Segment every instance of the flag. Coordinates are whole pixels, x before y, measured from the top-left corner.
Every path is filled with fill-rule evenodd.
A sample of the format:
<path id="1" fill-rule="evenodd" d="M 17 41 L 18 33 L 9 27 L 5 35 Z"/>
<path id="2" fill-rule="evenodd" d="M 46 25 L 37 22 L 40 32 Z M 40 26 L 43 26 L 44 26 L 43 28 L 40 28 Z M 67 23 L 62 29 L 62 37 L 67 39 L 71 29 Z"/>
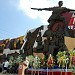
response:
<path id="1" fill-rule="evenodd" d="M 70 20 L 68 27 L 70 29 L 75 30 L 75 15 L 73 14 Z"/>

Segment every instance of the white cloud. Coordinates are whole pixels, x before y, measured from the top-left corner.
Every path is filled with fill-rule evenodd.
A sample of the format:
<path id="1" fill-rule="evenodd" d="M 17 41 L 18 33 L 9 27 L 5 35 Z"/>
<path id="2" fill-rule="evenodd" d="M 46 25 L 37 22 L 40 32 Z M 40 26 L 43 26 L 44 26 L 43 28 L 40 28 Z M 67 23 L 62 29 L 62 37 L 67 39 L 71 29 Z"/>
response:
<path id="1" fill-rule="evenodd" d="M 27 15 L 33 19 L 37 18 L 41 18 L 39 19 L 43 22 L 41 23 L 47 23 L 47 19 L 50 17 L 51 13 L 50 11 L 39 11 L 30 9 L 31 7 L 34 8 L 44 8 L 56 6 L 58 5 L 58 1 L 60 0 L 55 1 L 53 0 L 19 0 L 19 5 L 18 3 L 19 9 L 23 11 L 23 13 Z M 74 0 L 63 0 L 64 4 L 64 6 L 72 9 L 72 8 L 75 9 L 74 7 L 75 3 L 74 5 Z"/>
<path id="2" fill-rule="evenodd" d="M 63 6 L 71 9 L 75 9 L 75 5 L 74 7 L 75 4 L 75 1 L 73 0 L 63 0 L 64 3 Z"/>

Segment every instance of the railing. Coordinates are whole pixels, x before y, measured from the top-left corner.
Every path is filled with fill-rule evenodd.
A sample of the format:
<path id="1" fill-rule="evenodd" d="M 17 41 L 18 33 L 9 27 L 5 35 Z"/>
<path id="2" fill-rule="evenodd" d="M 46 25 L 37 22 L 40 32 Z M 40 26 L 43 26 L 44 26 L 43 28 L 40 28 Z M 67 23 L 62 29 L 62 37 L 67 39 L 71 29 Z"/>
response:
<path id="1" fill-rule="evenodd" d="M 45 75 L 72 75 L 72 69 L 67 69 L 67 72 L 66 69 L 37 69 L 29 68 L 26 72 L 27 74 L 36 75 L 34 74 L 40 75 L 44 74 Z"/>

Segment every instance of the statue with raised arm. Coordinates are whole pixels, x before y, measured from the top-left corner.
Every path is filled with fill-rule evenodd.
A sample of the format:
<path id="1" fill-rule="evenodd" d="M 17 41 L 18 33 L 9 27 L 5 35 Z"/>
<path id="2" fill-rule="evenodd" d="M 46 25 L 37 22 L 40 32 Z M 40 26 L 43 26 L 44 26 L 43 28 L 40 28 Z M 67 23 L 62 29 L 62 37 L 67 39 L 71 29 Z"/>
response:
<path id="1" fill-rule="evenodd" d="M 51 28 L 52 28 L 56 21 L 62 21 L 64 25 L 64 27 L 67 25 L 65 17 L 61 14 L 72 11 L 75 11 L 75 10 L 69 9 L 65 7 L 62 7 L 63 3 L 63 1 L 59 1 L 58 4 L 58 6 L 56 7 L 43 8 L 30 8 L 32 9 L 40 11 L 44 10 L 51 11 L 52 11 L 52 14 L 48 20 L 48 22 Z"/>

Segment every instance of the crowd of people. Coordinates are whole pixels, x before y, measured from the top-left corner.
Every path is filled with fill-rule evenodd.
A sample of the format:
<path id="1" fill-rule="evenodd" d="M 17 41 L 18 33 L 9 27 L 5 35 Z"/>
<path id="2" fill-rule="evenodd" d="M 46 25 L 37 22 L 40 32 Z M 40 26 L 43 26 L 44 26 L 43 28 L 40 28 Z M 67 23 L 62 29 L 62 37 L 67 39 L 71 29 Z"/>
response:
<path id="1" fill-rule="evenodd" d="M 9 62 L 7 58 L 6 58 L 1 61 L 3 62 L 0 62 L 0 72 L 5 71 L 7 71 L 9 66 Z"/>

